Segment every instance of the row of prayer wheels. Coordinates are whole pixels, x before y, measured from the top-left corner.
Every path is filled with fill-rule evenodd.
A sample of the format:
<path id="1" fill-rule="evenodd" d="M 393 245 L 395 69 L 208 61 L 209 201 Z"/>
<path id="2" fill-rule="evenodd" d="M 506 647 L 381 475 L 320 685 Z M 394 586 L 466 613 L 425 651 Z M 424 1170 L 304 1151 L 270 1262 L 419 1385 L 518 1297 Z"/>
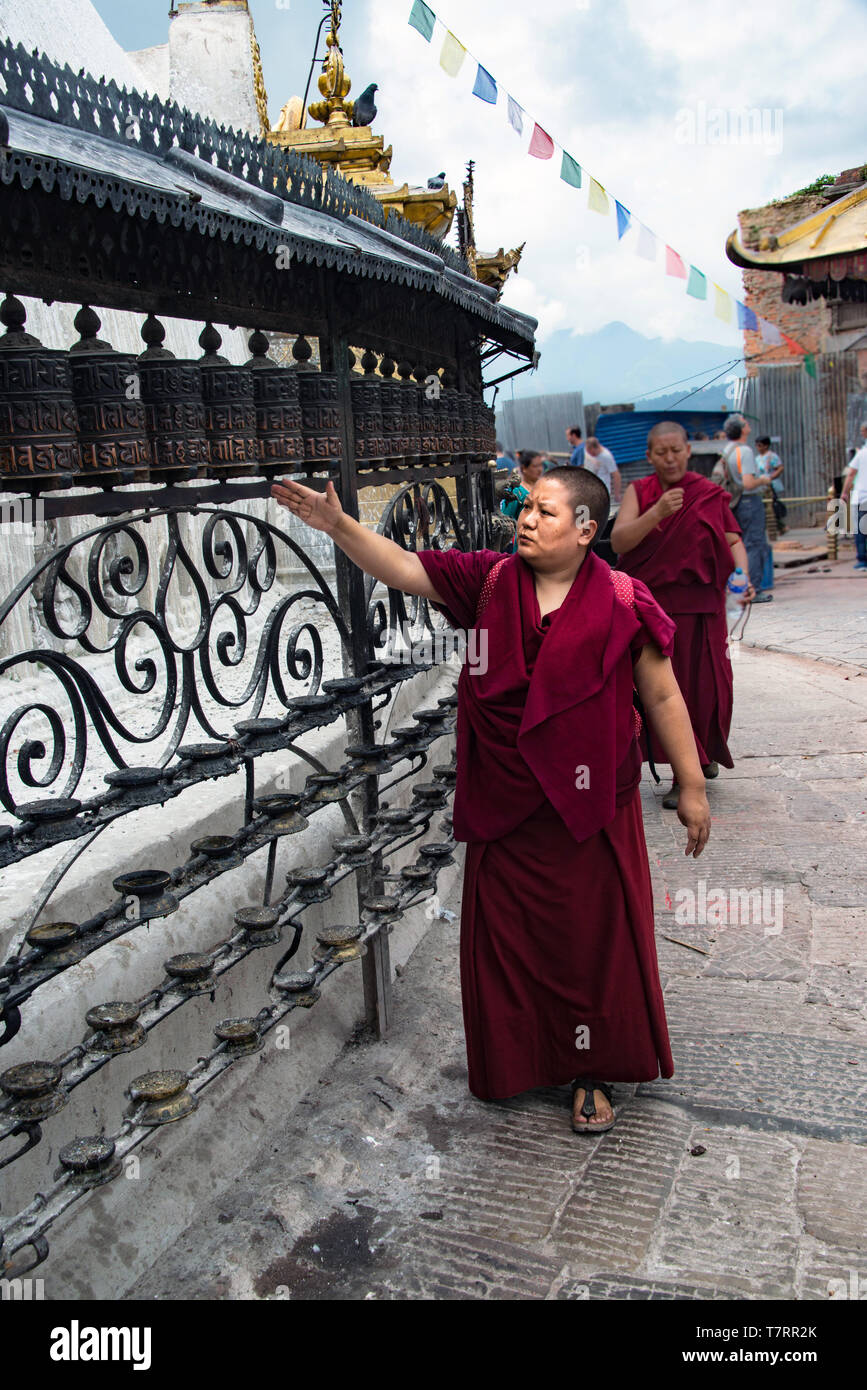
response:
<path id="1" fill-rule="evenodd" d="M 0 306 L 0 320 L 8 330 L 0 339 L 0 488 L 54 489 L 76 485 L 111 486 L 135 482 L 174 482 L 207 477 L 268 476 L 289 468 L 329 467 L 341 461 L 343 433 L 337 374 L 319 371 L 310 361 L 313 349 L 303 336 L 294 342 L 292 367 L 279 366 L 268 355 L 268 338 L 258 330 L 249 337 L 251 358 L 241 367 L 220 356 L 221 334 L 208 322 L 198 339 L 204 354 L 197 360 L 181 360 L 164 348 L 165 328 L 150 314 L 140 330 L 146 348 L 139 356 L 118 352 L 98 336 L 101 321 L 89 306 L 82 307 L 73 321 L 81 337 L 68 351 L 49 350 L 25 330 L 26 312 L 20 301 L 8 295 Z M 494 414 L 480 398 L 444 383 L 438 374 L 401 364 L 401 377 L 392 379 L 396 364 L 366 351 L 360 361 L 365 373 L 350 372 L 355 459 L 362 468 L 465 456 L 491 458 L 494 453 Z"/>

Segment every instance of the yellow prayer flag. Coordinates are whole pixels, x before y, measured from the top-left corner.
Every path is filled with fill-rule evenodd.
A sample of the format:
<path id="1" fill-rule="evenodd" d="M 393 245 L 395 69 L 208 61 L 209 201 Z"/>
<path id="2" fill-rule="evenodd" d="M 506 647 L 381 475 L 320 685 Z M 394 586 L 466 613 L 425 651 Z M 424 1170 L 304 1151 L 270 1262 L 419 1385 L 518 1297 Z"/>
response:
<path id="1" fill-rule="evenodd" d="M 440 57 L 440 64 L 446 73 L 452 77 L 456 76 L 460 69 L 467 51 L 457 38 L 449 31 L 447 31 Z"/>
<path id="2" fill-rule="evenodd" d="M 729 323 L 732 318 L 732 312 L 731 297 L 713 281 L 715 293 L 715 306 L 714 311 L 716 316 L 724 322 Z"/>
<path id="3" fill-rule="evenodd" d="M 609 213 L 609 204 L 608 197 L 603 187 L 596 180 L 591 177 L 589 181 L 588 209 L 604 215 Z"/>

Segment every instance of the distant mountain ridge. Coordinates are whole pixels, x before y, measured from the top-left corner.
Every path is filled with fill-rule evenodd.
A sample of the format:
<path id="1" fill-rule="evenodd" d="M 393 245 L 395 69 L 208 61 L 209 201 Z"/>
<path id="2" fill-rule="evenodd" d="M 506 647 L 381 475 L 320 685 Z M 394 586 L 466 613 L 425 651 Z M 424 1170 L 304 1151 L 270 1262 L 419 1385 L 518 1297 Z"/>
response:
<path id="1" fill-rule="evenodd" d="M 689 397 L 690 408 L 726 409 L 726 377 L 743 375 L 743 362 L 726 367 L 738 356 L 738 349 L 715 343 L 645 337 L 621 322 L 614 321 L 592 333 L 574 335 L 568 330 L 558 331 L 543 343 L 539 368 L 514 379 L 515 398 L 581 390 L 585 404 L 598 401 L 604 404 L 635 401 L 641 408 L 669 408 L 715 374 L 714 368 L 720 373 L 719 381 Z M 653 404 L 647 395 L 653 392 Z"/>

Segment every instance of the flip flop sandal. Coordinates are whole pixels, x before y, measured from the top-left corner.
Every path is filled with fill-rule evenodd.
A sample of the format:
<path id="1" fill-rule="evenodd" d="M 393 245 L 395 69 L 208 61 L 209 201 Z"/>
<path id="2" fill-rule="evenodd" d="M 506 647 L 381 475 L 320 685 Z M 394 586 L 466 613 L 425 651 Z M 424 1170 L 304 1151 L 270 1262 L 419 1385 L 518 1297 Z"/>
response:
<path id="1" fill-rule="evenodd" d="M 585 1089 L 585 1097 L 579 1113 L 587 1117 L 587 1123 L 579 1125 L 575 1123 L 574 1114 L 572 1120 L 572 1128 L 575 1133 L 588 1134 L 598 1134 L 610 1130 L 616 1122 L 616 1111 L 611 1120 L 605 1123 L 593 1124 L 590 1118 L 597 1114 L 593 1093 L 596 1089 L 602 1091 L 609 1103 L 613 1103 L 613 1087 L 607 1083 L 579 1078 L 571 1083 L 572 1108 L 574 1113 L 574 1098 L 578 1089 Z"/>

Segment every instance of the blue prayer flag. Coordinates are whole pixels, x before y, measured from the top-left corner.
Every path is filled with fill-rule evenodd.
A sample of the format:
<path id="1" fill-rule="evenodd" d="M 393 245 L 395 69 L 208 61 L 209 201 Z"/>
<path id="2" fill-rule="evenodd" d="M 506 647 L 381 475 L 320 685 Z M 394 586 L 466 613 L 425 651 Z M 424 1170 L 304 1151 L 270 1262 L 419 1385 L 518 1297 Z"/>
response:
<path id="1" fill-rule="evenodd" d="M 757 317 L 754 311 L 740 301 L 736 301 L 738 320 L 738 328 L 743 329 L 754 330 L 758 329 L 758 322 Z"/>
<path id="2" fill-rule="evenodd" d="M 497 85 L 490 73 L 479 64 L 473 91 L 473 95 L 493 105 L 497 102 Z"/>
<path id="3" fill-rule="evenodd" d="M 631 220 L 631 214 L 619 201 L 615 200 L 616 208 L 617 228 L 618 240 L 622 238 L 630 226 Z"/>

